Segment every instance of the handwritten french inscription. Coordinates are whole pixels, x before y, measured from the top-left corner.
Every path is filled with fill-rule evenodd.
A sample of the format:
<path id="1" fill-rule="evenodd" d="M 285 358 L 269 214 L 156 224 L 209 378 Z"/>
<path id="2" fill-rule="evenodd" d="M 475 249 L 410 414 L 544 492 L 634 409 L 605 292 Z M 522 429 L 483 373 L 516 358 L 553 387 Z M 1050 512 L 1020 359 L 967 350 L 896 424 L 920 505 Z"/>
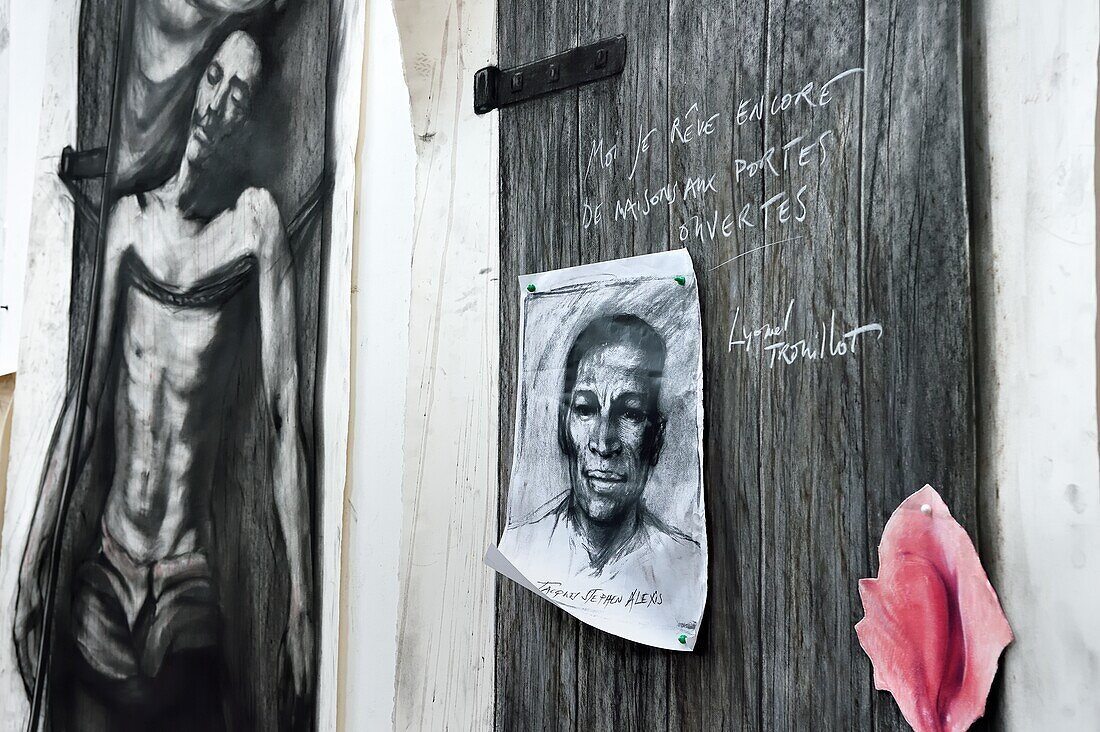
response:
<path id="1" fill-rule="evenodd" d="M 848 158 L 837 154 L 839 144 L 859 144 L 841 139 L 830 107 L 843 97 L 858 92 L 863 68 L 848 68 L 821 80 L 812 79 L 788 89 L 751 94 L 736 99 L 733 106 L 713 110 L 695 102 L 661 125 L 640 125 L 628 144 L 598 136 L 587 141 L 581 183 L 581 222 L 583 231 L 609 231 L 634 225 L 659 212 L 670 216 L 672 244 L 715 245 L 720 261 L 712 272 L 750 255 L 769 252 L 786 257 L 799 256 L 801 247 L 812 246 L 814 215 L 829 201 L 821 191 L 836 173 L 832 163 Z M 739 307 L 732 315 L 727 352 L 765 359 L 769 367 L 859 355 L 868 339 L 881 340 L 885 328 L 879 323 L 851 323 L 835 309 L 824 313 L 798 313 L 793 298 L 783 318 L 776 323 L 746 324 Z M 701 169 L 667 180 L 643 181 L 650 157 L 663 146 L 670 154 L 677 148 L 699 145 L 716 154 L 696 157 L 724 161 L 715 169 Z M 801 128 L 775 124 L 775 129 L 787 129 L 782 138 L 769 141 L 752 151 L 735 151 L 728 148 L 735 129 L 760 124 L 798 112 Z"/>

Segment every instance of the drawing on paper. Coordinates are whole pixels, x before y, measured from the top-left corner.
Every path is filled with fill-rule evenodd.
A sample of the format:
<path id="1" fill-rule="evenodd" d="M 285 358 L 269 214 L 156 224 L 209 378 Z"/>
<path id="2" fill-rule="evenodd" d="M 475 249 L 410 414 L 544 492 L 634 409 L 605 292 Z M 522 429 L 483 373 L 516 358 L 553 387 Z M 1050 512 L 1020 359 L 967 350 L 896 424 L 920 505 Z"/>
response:
<path id="1" fill-rule="evenodd" d="M 655 516 L 643 499 L 652 469 L 659 463 L 667 422 L 660 409 L 660 394 L 666 356 L 665 341 L 650 324 L 635 315 L 620 313 L 596 317 L 575 338 L 566 357 L 558 411 L 558 444 L 567 467 L 569 486 L 515 526 L 508 536 L 520 555 L 525 551 L 544 555 L 562 575 L 614 579 L 622 572 L 639 572 L 654 588 L 673 584 L 681 566 L 696 559 L 700 551 L 699 542 Z"/>
<path id="2" fill-rule="evenodd" d="M 587 620 L 586 613 L 598 615 L 605 630 L 623 622 L 646 627 L 667 642 L 685 631 L 694 634 L 706 595 L 706 564 L 699 441 L 701 428 L 699 313 L 695 285 L 679 285 L 671 273 L 657 277 L 649 270 L 632 271 L 644 257 L 618 263 L 626 269 L 614 280 L 597 273 L 607 264 L 569 270 L 570 282 L 559 287 L 541 285 L 524 297 L 515 452 L 509 495 L 509 515 L 498 550 L 539 592 Z M 691 270 L 685 252 L 656 256 L 675 257 L 674 271 Z M 593 270 L 592 281 L 585 281 L 584 269 Z"/>
<path id="3" fill-rule="evenodd" d="M 77 213 L 75 261 L 70 353 L 74 377 L 49 450 L 20 569 L 12 639 L 27 694 L 49 729 L 312 729 L 316 687 L 316 515 L 322 483 L 315 448 L 319 435 L 318 393 L 328 194 L 327 108 L 330 16 L 342 6 L 323 0 L 163 0 L 85 3 L 81 4 L 81 134 L 87 140 L 104 129 L 105 182 L 65 180 Z M 116 46 L 114 56 L 95 45 Z"/>

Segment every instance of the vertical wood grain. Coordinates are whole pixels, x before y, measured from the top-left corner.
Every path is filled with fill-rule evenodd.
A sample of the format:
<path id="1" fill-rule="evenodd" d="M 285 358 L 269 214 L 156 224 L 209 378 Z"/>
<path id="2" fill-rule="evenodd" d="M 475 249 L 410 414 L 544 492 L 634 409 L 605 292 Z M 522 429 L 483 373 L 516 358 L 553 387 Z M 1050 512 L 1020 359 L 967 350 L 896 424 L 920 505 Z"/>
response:
<path id="1" fill-rule="evenodd" d="M 759 452 L 761 362 L 731 358 L 726 346 L 730 315 L 737 307 L 748 322 L 761 322 L 762 280 L 759 257 L 747 256 L 728 262 L 734 256 L 765 244 L 763 234 L 747 227 L 720 244 L 691 238 L 686 242 L 695 263 L 702 305 L 704 346 L 704 405 L 705 409 L 704 482 L 710 569 L 707 608 L 694 654 L 670 654 L 670 729 L 752 729 L 761 720 L 760 625 L 744 619 L 760 617 L 761 526 Z M 675 0 L 670 5 L 669 62 L 669 123 L 697 104 L 704 118 L 717 113 L 723 121 L 719 139 L 710 145 L 676 145 L 669 150 L 671 181 L 717 173 L 714 193 L 686 204 L 669 220 L 669 241 L 679 247 L 680 227 L 690 216 L 727 215 L 734 200 L 760 193 L 759 180 L 738 186 L 728 156 L 751 158 L 763 154 L 762 124 L 732 125 L 741 91 L 762 89 L 765 83 L 766 0 L 729 0 L 717 4 Z M 733 551 L 727 537 L 738 537 Z"/>
<path id="2" fill-rule="evenodd" d="M 573 173 L 580 176 L 580 203 L 602 203 L 612 217 L 614 202 L 626 198 L 640 199 L 639 191 L 656 190 L 668 183 L 668 145 L 662 133 L 668 102 L 669 25 L 667 0 L 580 0 L 578 7 L 579 44 L 585 44 L 622 33 L 629 39 L 624 74 L 606 83 L 592 84 L 579 89 L 577 123 L 580 142 Z M 578 632 L 577 719 L 578 729 L 663 729 L 668 722 L 668 653 L 638 645 L 581 623 Z M 637 222 L 619 222 L 619 227 L 595 226 L 580 230 L 581 254 L 570 266 L 668 250 L 668 212 L 666 206 L 657 206 Z M 617 162 L 610 173 L 601 174 L 596 164 L 589 168 L 593 142 L 618 143 Z M 562 223 L 577 226 L 577 214 Z M 649 152 L 639 151 L 644 141 L 651 145 Z M 626 173 L 629 159 L 633 179 Z"/>
<path id="3" fill-rule="evenodd" d="M 518 333 L 518 275 L 579 264 L 583 257 L 578 224 L 580 207 L 575 169 L 578 146 L 577 110 L 578 92 L 574 90 L 528 102 L 499 117 L 501 139 L 509 140 L 500 152 L 500 245 L 502 253 L 500 275 L 500 381 L 499 404 L 500 486 L 508 485 L 514 429 Z M 514 583 L 497 578 L 495 727 L 499 730 L 576 728 L 579 719 L 578 654 L 580 623 Z M 519 0 L 500 0 L 498 7 L 499 65 L 505 67 L 566 50 L 578 44 L 577 0 L 553 0 L 532 4 Z M 501 490 L 494 539 L 498 539 L 507 517 L 507 492 Z M 522 626 L 530 627 L 531 632 L 516 632 Z"/>
<path id="4" fill-rule="evenodd" d="M 860 357 L 806 359 L 763 369 L 761 384 L 761 433 L 760 456 L 762 522 L 761 611 L 760 620 L 763 678 L 761 716 L 774 729 L 799 729 L 808 718 L 819 717 L 836 729 L 868 729 L 870 670 L 851 627 L 862 615 L 856 580 L 868 571 L 865 515 L 860 363 L 882 361 L 883 351 L 869 338 Z M 767 243 L 802 237 L 746 257 L 762 268 L 763 318 L 776 323 L 791 311 L 789 341 L 822 331 L 837 318 L 841 333 L 860 324 L 859 256 L 861 245 L 859 189 L 861 78 L 857 75 L 833 87 L 833 99 L 827 107 L 799 107 L 764 118 L 764 143 L 777 149 L 802 135 L 798 150 L 826 132 L 827 163 L 800 168 L 793 163 L 778 176 L 765 175 L 764 200 L 783 192 L 796 201 L 801 190 L 807 210 L 805 222 L 783 224 L 776 211 L 764 232 Z M 821 84 L 842 72 L 863 66 L 863 9 L 861 0 L 833 0 L 812 3 L 772 0 L 768 3 L 767 97 L 800 89 L 810 80 Z M 889 322 L 886 338 L 900 337 Z"/>
<path id="5" fill-rule="evenodd" d="M 874 570 L 878 565 L 875 547 L 891 511 L 923 482 L 938 488 L 956 518 L 976 541 L 978 536 L 971 285 L 962 133 L 961 20 L 957 3 L 928 1 L 917 3 L 866 4 L 866 79 L 862 181 L 864 232 L 860 285 L 864 318 L 886 323 L 895 336 L 881 339 L 888 356 L 882 361 L 863 360 L 865 441 L 863 455 L 867 473 L 867 540 Z M 875 727 L 905 729 L 897 708 L 884 692 L 876 692 Z"/>
<path id="6" fill-rule="evenodd" d="M 510 275 L 687 245 L 697 265 L 704 320 L 706 489 L 711 588 L 700 640 L 693 655 L 653 651 L 580 626 L 575 679 L 560 659 L 569 646 L 548 647 L 565 615 L 504 582 L 498 594 L 497 667 L 508 671 L 508 683 L 497 687 L 497 729 L 515 729 L 529 712 L 545 727 L 680 729 L 905 729 L 891 698 L 872 689 L 871 669 L 852 628 L 862 614 L 857 581 L 876 572 L 875 548 L 887 516 L 904 497 L 927 481 L 939 486 L 962 522 L 976 532 L 969 267 L 962 148 L 958 11 L 934 0 L 872 8 L 859 0 L 638 4 L 625 8 L 614 0 L 581 0 L 579 43 L 626 32 L 630 51 L 624 76 L 580 90 L 576 132 L 547 113 L 576 92 L 501 111 L 503 273 Z M 827 329 L 832 313 L 844 329 L 881 322 L 884 336 L 862 340 L 859 356 L 769 365 L 767 358 L 727 352 L 734 311 L 745 325 L 781 321 L 792 298 L 791 340 Z M 544 241 L 569 242 L 581 211 L 558 192 L 578 185 L 581 201 L 611 201 L 692 175 L 715 175 L 715 189 L 700 201 L 681 201 L 620 228 L 580 226 L 580 253 L 566 246 L 558 259 L 543 257 Z M 683 236 L 681 225 L 692 216 L 736 214 L 742 201 L 761 203 L 782 190 L 794 197 L 804 183 L 809 216 L 802 226 L 771 224 L 735 230 L 724 238 Z M 802 134 L 810 139 L 828 129 L 828 164 L 736 181 L 732 160 L 757 156 Z M 553 27 L 570 8 L 505 3 L 500 12 L 501 67 L 552 53 L 513 29 Z M 739 99 L 790 92 L 866 67 L 834 90 L 831 104 L 735 125 Z M 616 142 L 630 156 L 651 126 L 660 132 L 633 180 L 589 174 L 592 141 Z M 672 123 L 693 104 L 724 117 L 718 136 L 700 145 L 672 145 L 668 136 Z M 515 355 L 502 366 L 502 485 L 507 485 Z M 517 328 L 514 298 L 504 302 L 501 335 L 504 353 L 514 354 Z M 576 717 L 545 718 L 569 682 L 576 683 Z M 557 159 L 579 137 L 578 165 L 570 172 Z M 544 669 L 528 658 L 534 647 L 557 662 Z M 505 278 L 501 293 L 512 293 L 512 277 Z"/>
<path id="7" fill-rule="evenodd" d="M 495 128 L 492 118 L 475 117 L 472 107 L 472 74 L 491 61 L 494 45 L 493 22 L 495 5 L 487 0 L 398 0 L 394 5 L 409 90 L 417 156 L 415 217 L 411 273 L 395 270 L 393 276 L 411 276 L 409 351 L 404 431 L 403 519 L 401 527 L 395 727 L 400 730 L 484 729 L 492 725 L 494 676 L 493 639 L 494 608 L 493 575 L 481 562 L 486 547 L 497 539 L 493 518 L 497 503 L 497 323 L 498 271 Z M 373 490 L 394 491 L 396 486 L 379 484 Z"/>

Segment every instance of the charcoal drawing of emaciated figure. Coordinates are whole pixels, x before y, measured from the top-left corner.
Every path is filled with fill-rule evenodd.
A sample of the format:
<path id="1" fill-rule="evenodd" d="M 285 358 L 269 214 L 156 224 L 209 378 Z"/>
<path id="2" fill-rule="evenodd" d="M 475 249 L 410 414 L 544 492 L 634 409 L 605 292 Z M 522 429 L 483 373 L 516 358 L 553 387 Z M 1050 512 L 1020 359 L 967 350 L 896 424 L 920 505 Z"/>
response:
<path id="1" fill-rule="evenodd" d="M 52 623 L 49 729 L 104 729 L 209 730 L 241 728 L 240 706 L 278 706 L 284 699 L 245 699 L 226 683 L 226 659 L 244 657 L 223 612 L 233 588 L 219 574 L 219 557 L 257 553 L 277 556 L 285 598 L 235 598 L 251 605 L 259 626 L 277 610 L 285 620 L 282 643 L 268 666 L 243 669 L 240 675 L 283 674 L 291 698 L 307 698 L 315 682 L 312 557 L 307 466 L 301 435 L 293 260 L 280 209 L 267 189 L 245 186 L 234 189 L 230 170 L 266 74 L 260 46 L 249 33 L 229 27 L 270 3 L 242 0 L 154 0 L 136 3 L 134 56 L 138 77 L 124 97 L 121 129 L 131 135 L 118 149 L 118 197 L 107 223 L 86 400 L 65 405 L 45 467 L 41 490 L 22 563 L 13 637 L 27 692 L 42 683 L 39 645 L 45 623 Z M 246 453 L 268 461 L 270 480 L 243 487 L 271 505 L 277 537 L 264 536 L 240 514 L 218 517 L 216 506 L 226 505 L 225 467 L 231 455 Z M 62 485 L 69 467 L 84 472 L 86 487 L 74 500 L 69 521 L 88 527 L 67 539 L 54 619 L 43 617 L 46 568 L 59 514 Z M 237 418 L 253 381 L 269 439 L 258 448 L 243 439 Z M 180 93 L 190 102 L 181 125 L 171 122 Z M 68 466 L 65 445 L 76 438 L 81 465 Z M 86 428 L 74 436 L 74 416 L 83 408 Z M 163 57 L 141 44 L 166 43 Z M 181 93 L 179 76 L 190 79 L 190 92 Z M 175 172 L 164 172 L 164 160 L 174 160 Z M 160 69 L 141 68 L 144 59 Z"/>
<path id="2" fill-rule="evenodd" d="M 499 549 L 522 568 L 539 566 L 535 582 L 591 579 L 605 582 L 620 577 L 665 592 L 680 585 L 685 568 L 695 568 L 702 552 L 697 540 L 658 518 L 645 505 L 646 492 L 661 488 L 649 485 L 651 472 L 660 459 L 667 425 L 660 408 L 660 395 L 667 348 L 660 334 L 644 320 L 629 313 L 597 317 L 578 334 L 567 354 L 557 417 L 558 444 L 569 475 L 570 486 L 535 511 L 509 527 Z"/>
<path id="3" fill-rule="evenodd" d="M 135 5 L 133 48 L 121 112 L 116 186 L 122 191 L 145 190 L 159 185 L 175 172 L 186 140 L 180 133 L 190 116 L 193 83 L 205 62 L 203 51 L 223 29 L 265 10 L 282 8 L 287 0 L 144 0 Z"/>

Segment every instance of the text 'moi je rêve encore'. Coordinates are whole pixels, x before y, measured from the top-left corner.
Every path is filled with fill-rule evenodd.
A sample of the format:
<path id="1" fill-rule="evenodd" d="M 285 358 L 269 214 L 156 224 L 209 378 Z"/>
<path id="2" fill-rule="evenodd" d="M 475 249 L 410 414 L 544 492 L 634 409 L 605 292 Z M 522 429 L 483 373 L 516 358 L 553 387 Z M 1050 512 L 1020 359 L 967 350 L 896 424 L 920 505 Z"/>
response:
<path id="1" fill-rule="evenodd" d="M 665 127 L 641 124 L 633 141 L 623 143 L 597 136 L 587 141 L 583 153 L 581 221 L 583 231 L 609 231 L 633 225 L 665 210 L 670 218 L 672 243 L 683 245 L 745 241 L 754 235 L 762 244 L 730 253 L 713 271 L 754 253 L 771 251 L 781 256 L 797 256 L 796 242 L 807 248 L 814 215 L 822 202 L 817 188 L 835 172 L 830 163 L 839 158 L 835 146 L 842 143 L 834 127 L 818 122 L 829 118 L 823 112 L 863 74 L 863 68 L 850 68 L 821 81 L 812 80 L 793 89 L 738 98 L 733 115 L 694 103 L 672 117 Z M 792 298 L 781 325 L 746 324 L 739 307 L 731 315 L 729 352 L 764 358 L 770 366 L 859 354 L 859 341 L 871 334 L 880 339 L 884 331 L 881 323 L 844 324 L 845 316 L 832 310 L 824 318 L 815 313 L 798 318 L 809 322 L 795 338 L 790 313 L 796 302 Z M 724 154 L 716 159 L 728 159 L 719 171 L 700 169 L 670 179 L 644 182 L 652 154 L 664 144 L 668 151 L 702 145 L 714 148 L 738 137 L 732 131 L 795 112 L 809 121 L 803 129 L 785 133 L 778 140 L 766 141 L 750 154 Z M 732 182 L 732 200 L 721 200 L 725 181 Z"/>

